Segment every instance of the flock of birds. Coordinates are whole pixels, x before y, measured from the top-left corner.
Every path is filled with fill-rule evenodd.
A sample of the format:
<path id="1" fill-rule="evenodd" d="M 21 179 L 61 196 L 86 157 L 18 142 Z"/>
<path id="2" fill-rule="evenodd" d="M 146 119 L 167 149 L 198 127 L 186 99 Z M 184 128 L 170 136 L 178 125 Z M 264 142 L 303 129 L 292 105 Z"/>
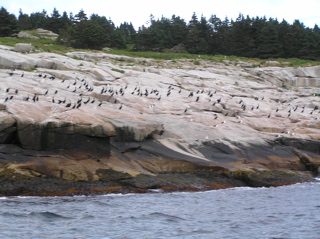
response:
<path id="1" fill-rule="evenodd" d="M 220 122 L 212 125 L 216 127 L 220 124 L 225 124 L 228 117 L 233 117 L 237 119 L 237 123 L 242 123 L 242 116 L 249 111 L 256 111 L 260 109 L 260 103 L 265 100 L 265 96 L 250 96 L 250 105 L 246 103 L 247 99 L 239 97 L 231 96 L 234 100 L 230 105 L 230 96 L 217 91 L 217 89 L 207 89 L 187 90 L 178 85 L 168 84 L 168 87 L 163 87 L 159 89 L 155 89 L 142 86 L 138 83 L 134 87 L 126 85 L 122 86 L 110 86 L 110 84 L 99 86 L 93 86 L 90 81 L 83 79 L 62 80 L 53 75 L 47 75 L 43 73 L 29 73 L 12 71 L 8 73 L 10 77 L 23 77 L 27 74 L 45 81 L 59 81 L 62 85 L 58 88 L 47 89 L 43 92 L 39 92 L 31 94 L 22 89 L 8 87 L 4 89 L 4 97 L 3 102 L 7 104 L 14 99 L 35 103 L 44 99 L 49 102 L 63 106 L 68 109 L 78 109 L 84 105 L 95 105 L 99 107 L 106 103 L 117 105 L 120 111 L 126 104 L 126 100 L 129 100 L 131 104 L 133 99 L 126 99 L 126 95 L 138 97 L 145 97 L 150 99 L 152 108 L 157 105 L 157 101 L 161 101 L 165 96 L 168 100 L 171 95 L 175 94 L 174 101 L 179 96 L 184 98 L 184 104 L 188 104 L 181 112 L 181 114 L 192 114 L 192 108 L 197 106 L 193 104 L 201 104 L 203 110 L 213 113 L 213 119 L 216 123 L 219 118 Z M 318 119 L 319 110 L 318 106 L 314 106 L 314 108 L 298 105 L 285 104 L 279 101 L 275 102 L 277 107 L 271 110 L 264 117 L 271 118 L 275 114 L 283 113 L 283 117 L 289 118 L 298 112 L 307 114 L 315 119 Z M 99 95 L 108 97 L 94 97 L 92 92 L 94 92 L 95 96 Z M 253 98 L 256 104 L 252 104 Z M 69 94 L 65 94 L 68 90 Z M 101 100 L 102 98 L 107 100 Z"/>

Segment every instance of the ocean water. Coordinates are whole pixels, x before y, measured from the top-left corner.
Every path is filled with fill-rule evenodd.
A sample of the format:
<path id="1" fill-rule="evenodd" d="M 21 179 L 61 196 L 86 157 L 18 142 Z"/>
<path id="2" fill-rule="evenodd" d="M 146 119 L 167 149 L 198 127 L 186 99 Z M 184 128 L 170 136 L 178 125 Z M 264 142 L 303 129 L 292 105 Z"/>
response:
<path id="1" fill-rule="evenodd" d="M 144 194 L 114 194 L 94 196 L 54 197 L 0 197 L 0 238 L 30 238 L 34 239 L 51 238 L 140 238 L 238 238 L 288 238 L 315 239 L 320 238 L 320 182 L 318 183 L 307 183 L 271 188 L 251 188 L 245 187 L 203 192 L 163 193 L 159 192 Z"/>

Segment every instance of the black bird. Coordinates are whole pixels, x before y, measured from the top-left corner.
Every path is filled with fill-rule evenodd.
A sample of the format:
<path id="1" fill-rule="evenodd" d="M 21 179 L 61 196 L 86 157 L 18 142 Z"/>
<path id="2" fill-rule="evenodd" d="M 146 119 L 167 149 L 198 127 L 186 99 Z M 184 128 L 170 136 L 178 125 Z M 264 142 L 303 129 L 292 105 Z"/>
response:
<path id="1" fill-rule="evenodd" d="M 102 101 L 97 105 L 100 106 L 102 105 Z"/>
<path id="2" fill-rule="evenodd" d="M 47 91 L 43 94 L 46 95 L 48 94 L 48 90 L 45 90 Z"/>
<path id="3" fill-rule="evenodd" d="M 4 102 L 8 101 L 8 97 L 6 97 L 4 101 Z"/>
<path id="4" fill-rule="evenodd" d="M 82 103 L 86 104 L 90 101 L 90 97 L 86 100 L 88 101 L 85 101 Z"/>
<path id="5" fill-rule="evenodd" d="M 22 73 L 21 77 L 25 76 L 24 75 L 24 73 Z"/>
<path id="6" fill-rule="evenodd" d="M 15 73 L 10 72 L 9 75 L 10 76 L 11 76 Z"/>
<path id="7" fill-rule="evenodd" d="M 10 90 L 10 88 L 8 88 L 7 87 L 6 92 L 9 92 Z"/>
<path id="8" fill-rule="evenodd" d="M 66 107 L 70 107 L 71 105 L 71 100 L 67 105 L 66 103 Z"/>
<path id="9" fill-rule="evenodd" d="M 9 99 L 11 99 L 9 100 L 13 99 L 14 96 L 12 94 Z"/>
<path id="10" fill-rule="evenodd" d="M 160 97 L 156 100 L 160 101 L 161 97 L 161 94 Z"/>
<path id="11" fill-rule="evenodd" d="M 58 92 L 58 90 L 56 90 L 54 94 L 57 94 Z"/>
<path id="12" fill-rule="evenodd" d="M 187 111 L 187 107 L 184 111 L 185 114 Z"/>
<path id="13" fill-rule="evenodd" d="M 15 93 L 18 94 L 18 89 L 17 90 L 16 88 Z"/>
<path id="14" fill-rule="evenodd" d="M 121 107 L 120 105 L 119 110 L 121 110 L 123 105 L 121 103 Z"/>
<path id="15" fill-rule="evenodd" d="M 199 101 L 199 96 L 198 97 L 197 95 L 196 102 Z"/>
<path id="16" fill-rule="evenodd" d="M 219 98 L 218 100 L 217 98 L 217 103 L 220 103 L 221 102 L 221 98 Z"/>

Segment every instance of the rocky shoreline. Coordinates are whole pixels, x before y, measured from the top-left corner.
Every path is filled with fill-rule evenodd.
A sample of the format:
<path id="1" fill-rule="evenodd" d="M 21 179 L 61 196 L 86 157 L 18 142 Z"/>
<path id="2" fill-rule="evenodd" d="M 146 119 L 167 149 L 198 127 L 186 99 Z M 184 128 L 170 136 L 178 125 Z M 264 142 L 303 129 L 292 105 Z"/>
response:
<path id="1" fill-rule="evenodd" d="M 320 173 L 320 140 L 319 100 L 320 66 L 294 68 L 267 65 L 255 68 L 244 62 L 229 62 L 217 63 L 199 59 L 200 64 L 193 64 L 193 60 L 161 61 L 90 52 L 72 52 L 64 56 L 51 53 L 39 53 L 23 54 L 2 48 L 0 56 L 0 196 L 30 195 L 47 196 L 139 192 L 199 191 L 243 186 L 260 187 L 278 186 L 311 181 Z"/>

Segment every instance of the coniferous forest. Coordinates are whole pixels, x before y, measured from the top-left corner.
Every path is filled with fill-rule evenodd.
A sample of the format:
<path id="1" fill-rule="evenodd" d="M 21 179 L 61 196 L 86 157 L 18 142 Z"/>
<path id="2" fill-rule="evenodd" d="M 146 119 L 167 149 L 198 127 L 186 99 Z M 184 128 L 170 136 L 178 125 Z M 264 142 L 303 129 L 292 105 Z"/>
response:
<path id="1" fill-rule="evenodd" d="M 129 43 L 134 51 L 152 51 L 163 52 L 176 46 L 180 46 L 180 50 L 193 54 L 201 54 L 214 55 L 218 54 L 262 58 L 298 58 L 312 60 L 320 60 L 320 28 L 316 25 L 312 28 L 305 27 L 298 19 L 291 24 L 284 20 L 280 22 L 276 19 L 261 17 L 254 17 L 239 15 L 235 20 L 221 19 L 214 14 L 207 19 L 203 16 L 199 17 L 194 13 L 188 21 L 174 15 L 170 18 L 163 17 L 157 20 L 151 15 L 147 26 L 142 26 L 135 30 L 132 24 L 125 22 L 117 26 L 108 18 L 94 14 L 88 16 L 82 9 L 76 14 L 64 12 L 60 13 L 56 8 L 50 14 L 45 10 L 27 15 L 20 9 L 19 16 L 12 15 L 3 6 L 0 10 L 0 37 L 12 36 L 20 31 L 41 28 L 47 29 L 59 34 L 59 43 L 76 48 L 99 49 L 105 47 L 125 49 Z"/>

